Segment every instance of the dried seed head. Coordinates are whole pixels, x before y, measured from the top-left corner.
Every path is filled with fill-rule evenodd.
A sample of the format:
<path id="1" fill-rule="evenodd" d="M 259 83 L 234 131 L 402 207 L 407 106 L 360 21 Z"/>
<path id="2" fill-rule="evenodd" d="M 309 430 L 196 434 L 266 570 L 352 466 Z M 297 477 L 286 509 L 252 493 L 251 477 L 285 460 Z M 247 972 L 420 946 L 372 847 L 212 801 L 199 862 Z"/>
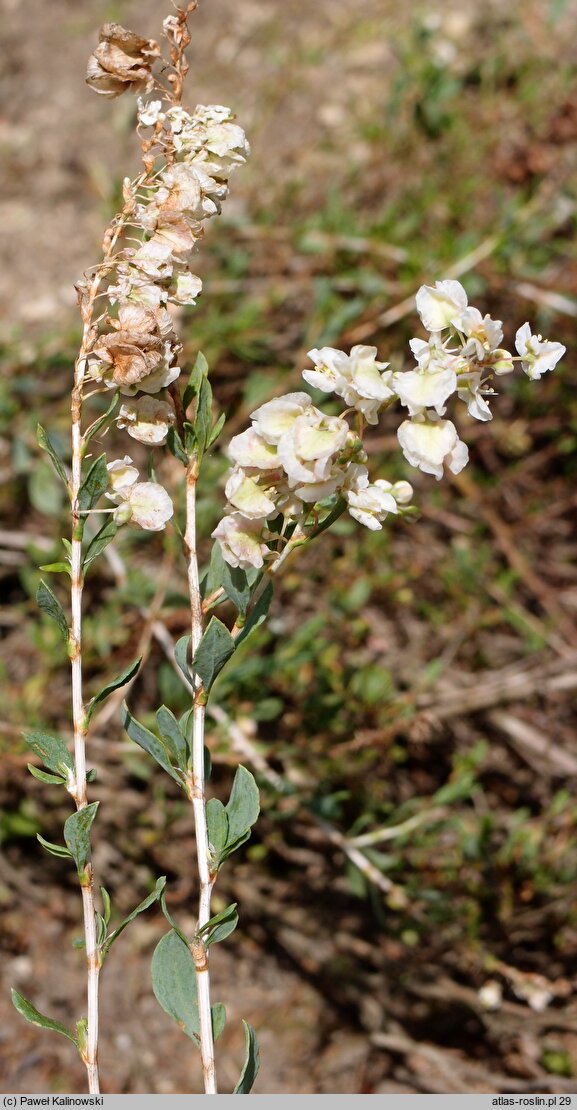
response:
<path id="1" fill-rule="evenodd" d="M 152 87 L 151 65 L 160 54 L 158 44 L 153 40 L 143 38 L 116 23 L 106 23 L 100 30 L 98 46 L 88 61 L 86 80 L 88 85 L 96 92 L 107 97 L 117 97 L 127 90 L 144 91 Z"/>

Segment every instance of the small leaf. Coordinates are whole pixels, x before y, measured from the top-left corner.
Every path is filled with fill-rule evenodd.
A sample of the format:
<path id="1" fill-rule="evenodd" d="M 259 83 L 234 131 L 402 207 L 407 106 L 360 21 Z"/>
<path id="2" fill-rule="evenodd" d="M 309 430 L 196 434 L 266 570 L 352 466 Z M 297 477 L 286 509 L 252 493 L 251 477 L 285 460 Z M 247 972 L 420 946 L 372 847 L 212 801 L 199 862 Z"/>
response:
<path id="1" fill-rule="evenodd" d="M 225 807 L 219 799 L 211 798 L 206 802 L 206 813 L 208 840 L 215 866 L 218 867 L 223 852 L 228 842 L 228 817 Z"/>
<path id="2" fill-rule="evenodd" d="M 227 844 L 232 844 L 237 838 L 245 835 L 256 821 L 260 812 L 259 793 L 254 777 L 245 767 L 239 765 L 236 772 L 229 800 L 226 806 L 229 828 Z"/>
<path id="3" fill-rule="evenodd" d="M 76 1024 L 78 1050 L 80 1055 L 83 1060 L 86 1058 L 88 1030 L 88 1022 L 86 1018 L 80 1018 Z"/>
<path id="4" fill-rule="evenodd" d="M 207 445 L 209 448 L 218 438 L 224 425 L 226 418 L 226 414 L 223 412 L 218 418 L 213 427 L 210 433 Z"/>
<path id="5" fill-rule="evenodd" d="M 56 773 L 62 774 L 62 765 L 74 772 L 74 765 L 72 756 L 65 744 L 60 738 L 38 731 L 24 734 L 24 738 L 29 746 L 47 768 Z"/>
<path id="6" fill-rule="evenodd" d="M 198 445 L 198 450 L 201 456 L 204 452 L 207 446 L 211 431 L 212 425 L 212 389 L 208 380 L 205 376 L 201 383 L 198 395 L 196 411 L 194 423 L 194 430 Z"/>
<path id="7" fill-rule="evenodd" d="M 203 936 L 204 942 L 207 947 L 225 939 L 237 928 L 239 918 L 236 909 L 236 903 L 233 903 L 212 918 L 203 926 L 198 931 L 198 936 Z"/>
<path id="8" fill-rule="evenodd" d="M 85 720 L 85 726 L 89 723 L 98 703 L 104 700 L 109 694 L 125 685 L 136 675 L 141 664 L 142 658 L 140 657 L 127 666 L 116 679 L 112 680 L 95 695 L 91 700 L 87 709 Z"/>
<path id="9" fill-rule="evenodd" d="M 92 463 L 84 480 L 80 488 L 78 496 L 78 503 L 80 511 L 87 511 L 92 509 L 109 486 L 109 476 L 106 461 L 106 455 L 102 454 Z"/>
<path id="10" fill-rule="evenodd" d="M 229 631 L 222 622 L 213 616 L 203 636 L 193 661 L 193 669 L 199 676 L 207 693 L 212 683 L 226 662 L 234 652 L 236 645 Z"/>
<path id="11" fill-rule="evenodd" d="M 95 914 L 95 918 L 97 929 L 97 946 L 100 947 L 103 943 L 106 937 L 107 930 L 106 923 L 102 915 L 96 911 Z"/>
<path id="12" fill-rule="evenodd" d="M 63 463 L 58 454 L 48 434 L 42 426 L 38 423 L 37 428 L 37 440 L 40 447 L 47 452 L 59 477 L 65 486 L 68 486 L 68 478 Z"/>
<path id="13" fill-rule="evenodd" d="M 110 896 L 107 890 L 104 886 L 100 886 L 100 892 L 103 908 L 103 917 L 107 925 L 109 924 L 111 913 L 111 901 Z"/>
<path id="14" fill-rule="evenodd" d="M 177 460 L 182 462 L 186 466 L 188 466 L 190 460 L 188 455 L 184 448 L 182 441 L 177 431 L 174 427 L 171 427 L 168 432 L 167 441 L 167 446 L 170 451 Z"/>
<path id="15" fill-rule="evenodd" d="M 232 567 L 223 560 L 224 564 L 222 578 L 222 585 L 228 597 L 236 607 L 239 613 L 244 616 L 248 607 L 252 593 L 256 584 L 261 579 L 261 573 L 253 567 L 248 570 Z"/>
<path id="16" fill-rule="evenodd" d="M 83 565 L 86 570 L 115 537 L 118 531 L 118 526 L 111 515 L 107 518 L 105 522 L 88 544 L 83 559 Z"/>
<path id="17" fill-rule="evenodd" d="M 80 875 L 84 872 L 90 853 L 90 830 L 95 817 L 99 802 L 94 802 L 78 810 L 66 819 L 64 826 L 64 839 L 75 861 Z"/>
<path id="18" fill-rule="evenodd" d="M 61 1022 L 48 1018 L 43 1015 L 26 999 L 20 993 L 13 989 L 11 991 L 12 1001 L 15 1008 L 28 1022 L 39 1027 L 60 1033 L 72 1041 L 77 1045 L 77 1039 Z"/>
<path id="19" fill-rule="evenodd" d="M 192 401 L 198 394 L 203 380 L 208 372 L 208 364 L 203 354 L 199 352 L 192 370 L 190 374 L 188 382 L 183 394 L 183 405 L 185 412 Z"/>
<path id="20" fill-rule="evenodd" d="M 191 635 L 184 635 L 178 639 L 175 645 L 175 660 L 178 666 L 185 678 L 188 684 L 192 686 L 193 682 L 193 677 L 190 669 L 188 660 L 190 647 Z"/>
<path id="21" fill-rule="evenodd" d="M 124 930 L 130 922 L 147 909 L 155 902 L 160 900 L 166 884 L 166 877 L 164 876 L 157 880 L 154 891 L 149 894 L 114 930 L 105 941 L 103 945 L 103 955 L 106 955 L 111 945 Z M 110 902 L 107 894 L 108 902 L 108 917 L 105 916 L 108 922 L 110 913 Z M 105 889 L 101 888 L 101 893 Z"/>
<path id="22" fill-rule="evenodd" d="M 156 713 L 157 725 L 162 739 L 170 751 L 175 763 L 182 771 L 186 772 L 189 753 L 188 745 L 177 720 L 170 710 L 164 704 Z"/>
<path id="23" fill-rule="evenodd" d="M 66 785 L 67 780 L 61 776 L 47 773 L 34 766 L 33 764 L 28 763 L 27 767 L 32 776 L 44 783 L 51 784 Z"/>
<path id="24" fill-rule="evenodd" d="M 40 565 L 39 570 L 52 573 L 66 573 L 71 577 L 71 567 L 69 563 L 63 561 Z"/>
<path id="25" fill-rule="evenodd" d="M 243 1019 L 243 1023 L 245 1031 L 245 1062 L 238 1082 L 233 1091 L 234 1094 L 249 1094 L 253 1086 L 260 1067 L 260 1061 L 258 1045 L 255 1032 L 252 1026 Z"/>
<path id="26" fill-rule="evenodd" d="M 73 858 L 70 850 L 64 846 L 55 844 L 44 839 L 40 834 L 36 834 L 38 840 L 48 853 L 59 858 Z"/>
<path id="27" fill-rule="evenodd" d="M 54 620 L 59 628 L 64 640 L 67 640 L 69 632 L 67 619 L 62 606 L 49 586 L 42 579 L 36 592 L 36 600 L 40 609 Z"/>
<path id="28" fill-rule="evenodd" d="M 215 1003 L 211 1008 L 211 1019 L 213 1038 L 215 1042 L 224 1030 L 226 1022 L 226 1009 L 223 1003 Z"/>
<path id="29" fill-rule="evenodd" d="M 265 620 L 272 601 L 273 593 L 273 586 L 269 580 L 261 596 L 254 606 L 249 612 L 246 622 L 243 627 L 236 640 L 237 646 L 241 643 Z"/>
<path id="30" fill-rule="evenodd" d="M 153 991 L 160 1005 L 189 1037 L 198 1044 L 200 1030 L 197 997 L 196 975 L 193 957 L 188 946 L 175 931 L 172 930 L 161 939 L 154 952 L 151 965 Z"/>
<path id="31" fill-rule="evenodd" d="M 170 762 L 170 754 L 163 742 L 134 718 L 124 702 L 121 711 L 121 719 L 123 726 L 131 739 L 152 756 L 159 765 L 183 788 L 183 783 L 181 778 Z"/>

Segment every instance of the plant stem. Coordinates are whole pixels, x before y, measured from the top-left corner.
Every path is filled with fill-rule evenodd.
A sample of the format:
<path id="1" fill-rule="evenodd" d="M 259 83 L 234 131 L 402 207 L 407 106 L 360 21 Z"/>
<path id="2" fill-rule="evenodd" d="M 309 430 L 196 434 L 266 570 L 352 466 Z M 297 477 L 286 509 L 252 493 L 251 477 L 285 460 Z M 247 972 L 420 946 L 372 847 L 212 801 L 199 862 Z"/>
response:
<path id="1" fill-rule="evenodd" d="M 198 872 L 200 883 L 198 929 L 211 918 L 211 895 L 215 877 L 210 871 L 205 802 L 204 752 L 205 696 L 201 680 L 195 675 L 192 744 L 192 772 L 190 784 L 190 794 L 194 816 Z M 191 611 L 191 648 L 193 659 L 201 640 L 203 631 L 203 618 L 196 547 L 196 487 L 198 476 L 198 460 L 193 457 L 188 467 L 186 481 L 186 517 L 185 546 L 188 562 L 188 577 Z M 200 939 L 193 942 L 191 949 L 196 968 L 200 1034 L 200 1044 L 205 1094 L 217 1094 L 211 1013 L 208 951 Z"/>
<path id="2" fill-rule="evenodd" d="M 107 231 L 103 246 L 103 263 L 96 271 L 80 303 L 83 321 L 83 335 L 74 370 L 74 381 L 71 400 L 72 467 L 70 489 L 72 526 L 71 543 L 71 623 L 69 635 L 69 654 L 71 662 L 72 708 L 74 745 L 75 784 L 72 792 L 78 811 L 87 805 L 86 760 L 86 728 L 83 698 L 82 649 L 82 597 L 84 580 L 82 558 L 83 517 L 79 505 L 79 493 L 82 482 L 82 461 L 85 441 L 82 432 L 82 406 L 87 357 L 93 341 L 93 324 L 94 306 L 99 286 L 124 225 L 124 212 L 118 220 L 115 228 Z M 101 960 L 97 939 L 92 866 L 89 861 L 81 880 L 87 977 L 87 1018 L 86 1043 L 81 1053 L 86 1069 L 90 1093 L 100 1093 L 98 1067 L 99 979 Z"/>
<path id="3" fill-rule="evenodd" d="M 79 810 L 87 806 L 86 775 L 86 730 L 82 688 L 82 602 L 83 580 L 82 555 L 82 520 L 79 509 L 78 496 L 82 479 L 82 434 L 81 430 L 82 392 L 86 360 L 85 354 L 90 334 L 90 322 L 86 319 L 82 344 L 75 368 L 75 377 L 72 398 L 72 472 L 71 483 L 72 523 L 71 556 L 71 612 L 72 616 L 69 643 L 72 676 L 72 706 L 74 741 L 75 781 L 74 799 Z M 86 1045 L 82 1055 L 86 1067 L 90 1093 L 99 1093 L 98 1055 L 98 993 L 100 962 L 96 933 L 96 922 L 92 878 L 92 868 L 89 862 L 81 886 L 83 909 L 85 945 L 87 968 L 87 1022 Z"/>

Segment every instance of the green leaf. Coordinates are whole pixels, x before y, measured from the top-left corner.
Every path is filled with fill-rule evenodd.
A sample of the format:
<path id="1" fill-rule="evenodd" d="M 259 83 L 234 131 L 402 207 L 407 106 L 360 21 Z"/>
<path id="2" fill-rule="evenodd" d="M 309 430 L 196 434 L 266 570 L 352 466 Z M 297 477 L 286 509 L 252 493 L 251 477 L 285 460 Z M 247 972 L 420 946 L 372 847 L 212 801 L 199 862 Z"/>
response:
<path id="1" fill-rule="evenodd" d="M 136 675 L 142 661 L 142 657 L 140 657 L 123 670 L 118 677 L 112 680 L 95 695 L 91 700 L 87 709 L 85 720 L 86 727 L 90 721 L 98 703 L 102 701 L 114 691 L 122 687 Z"/>
<path id="2" fill-rule="evenodd" d="M 174 427 L 171 427 L 168 432 L 167 441 L 167 447 L 177 460 L 182 462 L 186 466 L 188 466 L 190 460 L 179 435 L 177 431 Z"/>
<path id="3" fill-rule="evenodd" d="M 164 704 L 156 713 L 156 720 L 160 735 L 166 746 L 170 751 L 176 766 L 186 773 L 189 751 L 186 739 L 174 715 Z"/>
<path id="4" fill-rule="evenodd" d="M 244 837 L 256 821 L 260 812 L 259 793 L 254 777 L 245 767 L 239 765 L 236 772 L 229 800 L 225 808 L 227 814 L 229 826 L 227 845 L 235 843 L 239 837 Z"/>
<path id="5" fill-rule="evenodd" d="M 236 645 L 228 629 L 219 619 L 213 616 L 201 640 L 193 661 L 193 668 L 200 678 L 207 693 L 210 689 L 212 683 L 224 665 L 234 652 Z"/>
<path id="6" fill-rule="evenodd" d="M 225 807 L 219 799 L 211 798 L 206 803 L 207 832 L 211 855 L 214 861 L 214 865 L 218 867 L 224 850 L 228 841 L 228 816 Z"/>
<path id="7" fill-rule="evenodd" d="M 118 526 L 115 522 L 111 514 L 89 543 L 83 557 L 83 565 L 86 570 L 115 537 L 118 531 Z"/>
<path id="8" fill-rule="evenodd" d="M 48 853 L 59 858 L 73 858 L 70 850 L 64 846 L 55 844 L 44 839 L 40 834 L 36 834 L 38 840 Z"/>
<path id="9" fill-rule="evenodd" d="M 59 775 L 55 775 L 44 772 L 28 762 L 27 767 L 32 776 L 44 783 L 51 784 L 66 785 L 67 780 Z"/>
<path id="10" fill-rule="evenodd" d="M 107 929 L 106 923 L 102 915 L 97 910 L 95 913 L 95 918 L 97 929 L 97 935 L 96 942 L 98 947 L 101 947 L 106 937 Z"/>
<path id="11" fill-rule="evenodd" d="M 236 642 L 237 646 L 246 640 L 250 633 L 260 626 L 266 618 L 273 596 L 273 586 L 270 580 L 266 586 L 261 596 L 253 607 L 249 612 L 246 622 L 238 636 Z"/>
<path id="12" fill-rule="evenodd" d="M 180 776 L 173 766 L 170 760 L 170 754 L 163 742 L 134 718 L 124 702 L 121 711 L 121 719 L 123 726 L 131 739 L 152 756 L 159 765 L 183 788 L 183 783 Z"/>
<path id="13" fill-rule="evenodd" d="M 79 510 L 86 511 L 92 509 L 109 486 L 109 476 L 106 461 L 106 455 L 102 454 L 92 463 L 84 480 L 80 488 L 78 498 Z"/>
<path id="14" fill-rule="evenodd" d="M 43 765 L 58 774 L 62 776 L 62 765 L 72 771 L 74 770 L 73 760 L 69 750 L 59 736 L 52 736 L 48 733 L 23 733 L 24 739 L 35 755 L 42 760 Z"/>
<path id="15" fill-rule="evenodd" d="M 64 826 L 64 839 L 75 861 L 80 875 L 84 872 L 90 853 L 90 830 L 98 808 L 99 802 L 94 802 L 78 810 L 66 819 Z"/>
<path id="16" fill-rule="evenodd" d="M 218 438 L 224 425 L 226 419 L 226 415 L 223 411 L 220 415 L 214 425 L 210 433 L 207 445 L 209 448 Z"/>
<path id="17" fill-rule="evenodd" d="M 43 763 L 48 768 L 55 773 L 62 774 L 62 766 L 74 772 L 74 764 L 71 754 L 62 740 L 58 737 L 39 731 L 24 734 L 24 738 L 27 744 Z"/>
<path id="18" fill-rule="evenodd" d="M 76 1022 L 77 1038 L 78 1050 L 82 1058 L 85 1059 L 87 1050 L 88 1026 L 88 1022 L 86 1018 L 81 1018 Z"/>
<path id="19" fill-rule="evenodd" d="M 201 456 L 206 449 L 210 437 L 212 425 L 212 389 L 210 383 L 205 376 L 201 383 L 198 395 L 196 411 L 194 423 L 194 430 L 198 445 L 198 450 Z"/>
<path id="20" fill-rule="evenodd" d="M 52 573 L 66 573 L 71 577 L 71 567 L 69 563 L 62 561 L 45 564 L 40 565 L 39 570 Z"/>
<path id="21" fill-rule="evenodd" d="M 205 945 L 209 946 L 225 939 L 234 931 L 238 924 L 239 917 L 236 911 L 237 903 L 233 903 L 224 910 L 210 919 L 208 922 L 197 931 L 198 935 L 203 937 Z"/>
<path id="22" fill-rule="evenodd" d="M 203 354 L 199 352 L 192 370 L 190 374 L 188 382 L 183 394 L 183 405 L 185 412 L 193 399 L 198 395 L 202 382 L 208 372 L 208 364 Z"/>
<path id="23" fill-rule="evenodd" d="M 49 586 L 42 580 L 41 580 L 36 593 L 36 600 L 40 609 L 54 620 L 59 628 L 64 640 L 67 640 L 69 632 L 67 619 L 62 606 Z"/>
<path id="24" fill-rule="evenodd" d="M 55 449 L 48 434 L 42 426 L 38 423 L 37 428 L 37 440 L 40 447 L 47 452 L 59 477 L 65 486 L 68 486 L 68 478 L 63 463 Z"/>
<path id="25" fill-rule="evenodd" d="M 215 1042 L 224 1030 L 226 1022 L 226 1009 L 223 1003 L 215 1003 L 211 1008 L 211 1019 L 213 1038 Z"/>
<path id="26" fill-rule="evenodd" d="M 75 1044 L 77 1044 L 77 1038 L 61 1022 L 48 1018 L 43 1015 L 26 999 L 21 994 L 12 988 L 11 995 L 13 1004 L 17 1011 L 30 1023 L 39 1027 L 60 1033 L 68 1038 Z"/>
<path id="27" fill-rule="evenodd" d="M 111 901 L 110 896 L 107 890 L 104 886 L 100 886 L 100 892 L 103 908 L 103 917 L 107 925 L 109 924 L 111 913 Z"/>
<path id="28" fill-rule="evenodd" d="M 222 584 L 228 597 L 236 607 L 239 613 L 244 616 L 248 607 L 252 593 L 256 584 L 261 579 L 261 572 L 254 568 L 247 570 L 232 567 L 223 560 L 224 564 L 222 578 Z"/>
<path id="29" fill-rule="evenodd" d="M 161 939 L 154 952 L 151 965 L 153 991 L 160 1005 L 189 1037 L 198 1044 L 200 1032 L 195 968 L 193 958 L 189 948 L 175 931 L 173 929 Z"/>
<path id="30" fill-rule="evenodd" d="M 157 901 L 159 901 L 166 885 L 166 877 L 164 876 L 157 880 L 154 890 L 116 927 L 106 940 L 102 947 L 103 955 L 106 955 L 111 945 L 124 930 L 128 924 Z M 108 899 L 108 919 L 110 912 L 110 905 Z"/>
<path id="31" fill-rule="evenodd" d="M 193 676 L 191 672 L 188 660 L 190 647 L 191 635 L 184 635 L 178 639 L 175 645 L 175 660 L 178 666 L 185 678 L 188 684 L 193 685 Z"/>
<path id="32" fill-rule="evenodd" d="M 233 1091 L 234 1094 L 249 1094 L 253 1086 L 260 1067 L 260 1061 L 258 1045 L 255 1031 L 252 1026 L 243 1019 L 243 1023 L 245 1031 L 245 1062 L 238 1082 Z"/>
<path id="33" fill-rule="evenodd" d="M 119 401 L 119 394 L 116 393 L 105 413 L 95 421 L 87 430 L 84 434 L 84 448 L 88 445 L 89 441 L 94 437 L 107 422 L 112 415 Z"/>

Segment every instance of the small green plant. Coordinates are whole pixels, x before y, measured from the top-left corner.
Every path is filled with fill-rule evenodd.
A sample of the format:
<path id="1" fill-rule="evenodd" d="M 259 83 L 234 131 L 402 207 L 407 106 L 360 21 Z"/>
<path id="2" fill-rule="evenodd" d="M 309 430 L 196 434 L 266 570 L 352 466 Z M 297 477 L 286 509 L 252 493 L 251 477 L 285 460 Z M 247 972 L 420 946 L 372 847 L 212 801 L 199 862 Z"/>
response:
<path id="1" fill-rule="evenodd" d="M 105 24 L 88 68 L 88 84 L 105 99 L 137 92 L 137 132 L 142 148 L 142 172 L 123 183 L 123 207 L 104 234 L 102 259 L 77 286 L 83 332 L 71 393 L 71 459 L 64 458 L 42 426 L 37 434 L 70 503 L 71 528 L 60 558 L 41 568 L 70 584 L 65 604 L 44 579 L 36 596 L 41 611 L 53 620 L 67 648 L 71 668 L 73 745 L 41 730 L 27 733 L 27 743 L 42 767 L 30 763 L 30 772 L 44 784 L 65 787 L 76 807 L 64 823 L 63 844 L 38 838 L 47 852 L 75 864 L 83 902 L 88 1011 L 73 1030 L 39 1013 L 28 999 L 13 991 L 14 1005 L 26 1020 L 72 1039 L 86 1066 L 90 1092 L 98 1092 L 98 975 L 114 941 L 136 916 L 158 901 L 170 927 L 152 955 L 152 987 L 160 1005 L 200 1049 L 205 1093 L 217 1093 L 214 1045 L 226 1022 L 224 1005 L 211 1002 L 209 949 L 231 935 L 239 921 L 236 903 L 213 915 L 210 901 L 221 868 L 248 839 L 259 814 L 259 794 L 252 772 L 239 765 L 227 803 L 206 795 L 211 761 L 204 742 L 205 713 L 215 680 L 237 650 L 267 618 L 276 579 L 293 553 L 314 541 L 346 514 L 373 532 L 379 532 L 388 516 L 414 516 L 410 482 L 370 477 L 363 437 L 384 411 L 399 403 L 407 411 L 397 433 L 406 462 L 439 480 L 447 469 L 457 475 L 467 463 L 468 450 L 445 411 L 455 393 L 474 419 L 489 421 L 493 378 L 512 372 L 517 362 L 531 380 L 554 368 L 565 348 L 533 334 L 527 322 L 515 334 L 516 355 L 503 348 L 503 325 L 469 305 L 464 286 L 451 279 L 420 287 L 415 303 L 428 337 L 411 340 L 415 368 L 398 371 L 377 359 L 377 348 L 358 344 L 349 353 L 326 346 L 308 352 L 313 367 L 303 371 L 305 388 L 262 403 L 251 413 L 251 426 L 229 441 L 224 514 L 212 533 L 215 544 L 205 573 L 198 564 L 197 491 L 200 472 L 222 434 L 226 417 L 216 411 L 206 360 L 200 352 L 187 376 L 180 362 L 182 347 L 175 328 L 175 309 L 194 304 L 202 286 L 189 264 L 207 220 L 221 212 L 232 171 L 249 157 L 247 139 L 227 106 L 199 105 L 191 112 L 182 103 L 194 0 L 163 20 L 163 47 L 114 23 Z M 141 661 L 135 660 L 86 703 L 83 692 L 83 591 L 86 575 L 123 527 L 158 533 L 172 522 L 187 566 L 191 631 L 172 645 L 175 662 L 191 702 L 178 717 L 166 704 L 156 710 L 154 732 L 136 718 L 125 703 L 121 720 L 128 735 L 182 790 L 194 813 L 199 898 L 194 932 L 188 935 L 168 910 L 164 876 L 132 912 L 114 925 L 110 895 L 101 886 L 99 909 L 95 903 L 91 845 L 99 804 L 87 792 L 95 777 L 86 764 L 91 721 L 102 702 L 134 679 Z M 351 679 L 352 692 L 370 705 L 388 693 L 392 679 L 374 669 Z M 114 458 L 101 448 L 112 428 L 124 433 L 147 458 L 144 477 L 130 455 Z M 245 1022 L 246 1058 L 234 1093 L 249 1093 L 259 1070 L 255 1031 Z M 350 861 L 372 877 L 370 852 L 382 837 L 368 832 L 349 845 Z M 166 451 L 181 465 L 182 520 L 165 485 Z M 321 395 L 329 396 L 329 412 L 314 403 Z M 416 826 L 411 817 L 400 826 L 402 834 Z"/>

